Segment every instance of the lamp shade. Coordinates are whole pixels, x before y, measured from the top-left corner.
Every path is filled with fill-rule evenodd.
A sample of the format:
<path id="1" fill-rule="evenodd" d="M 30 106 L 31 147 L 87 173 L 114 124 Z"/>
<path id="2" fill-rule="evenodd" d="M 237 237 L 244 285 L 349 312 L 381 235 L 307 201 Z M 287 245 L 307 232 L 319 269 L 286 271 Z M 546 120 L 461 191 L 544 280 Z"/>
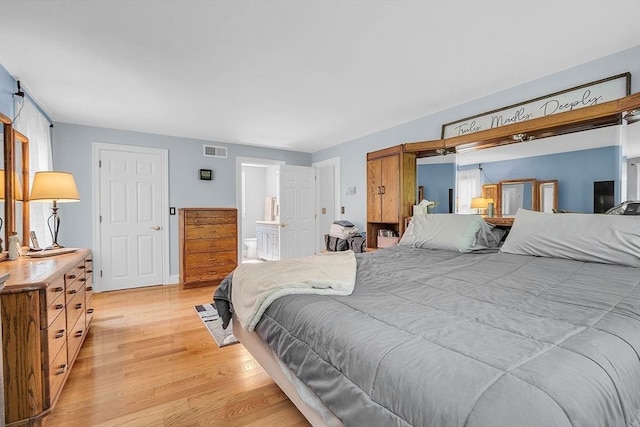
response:
<path id="1" fill-rule="evenodd" d="M 14 187 L 13 192 L 15 200 L 22 201 L 23 199 L 21 187 L 18 177 L 17 173 L 14 173 Z M 0 170 L 0 200 L 4 200 L 6 198 L 5 193 L 5 170 Z"/>
<path id="2" fill-rule="evenodd" d="M 76 202 L 80 200 L 75 181 L 72 174 L 67 172 L 51 171 L 44 171 L 40 172 L 36 172 L 34 178 L 30 196 L 30 201 L 70 202 Z"/>
<path id="3" fill-rule="evenodd" d="M 487 199 L 483 197 L 474 197 L 476 198 L 472 198 L 471 204 L 471 208 L 474 209 L 484 209 L 488 207 Z"/>

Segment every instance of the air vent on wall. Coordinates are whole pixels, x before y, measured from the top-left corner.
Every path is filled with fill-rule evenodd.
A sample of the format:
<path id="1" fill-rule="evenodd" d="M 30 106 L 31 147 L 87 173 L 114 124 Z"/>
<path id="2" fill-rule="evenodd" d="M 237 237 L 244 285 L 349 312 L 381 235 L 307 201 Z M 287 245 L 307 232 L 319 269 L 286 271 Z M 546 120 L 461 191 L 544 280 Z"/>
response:
<path id="1" fill-rule="evenodd" d="M 228 153 L 228 149 L 225 147 L 213 146 L 207 145 L 203 145 L 203 155 L 208 157 L 227 158 Z"/>

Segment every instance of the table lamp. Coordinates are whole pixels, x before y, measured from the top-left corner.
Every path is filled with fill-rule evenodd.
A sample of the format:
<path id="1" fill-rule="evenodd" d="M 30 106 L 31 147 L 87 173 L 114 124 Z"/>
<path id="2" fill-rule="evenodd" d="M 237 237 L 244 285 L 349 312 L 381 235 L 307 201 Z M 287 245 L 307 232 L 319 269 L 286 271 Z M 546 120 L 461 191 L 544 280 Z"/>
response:
<path id="1" fill-rule="evenodd" d="M 53 241 L 52 246 L 45 249 L 54 249 L 64 247 L 58 244 L 57 240 L 60 223 L 60 218 L 57 212 L 58 210 L 57 203 L 76 202 L 80 200 L 76 185 L 72 174 L 67 172 L 52 171 L 35 172 L 35 174 L 30 196 L 30 201 L 49 202 L 53 202 L 52 215 L 48 218 L 47 222 Z"/>
<path id="2" fill-rule="evenodd" d="M 488 207 L 488 203 L 486 198 L 482 197 L 474 197 L 471 202 L 471 206 L 469 206 L 473 209 L 476 209 L 478 214 L 480 213 L 480 209 L 485 209 Z"/>

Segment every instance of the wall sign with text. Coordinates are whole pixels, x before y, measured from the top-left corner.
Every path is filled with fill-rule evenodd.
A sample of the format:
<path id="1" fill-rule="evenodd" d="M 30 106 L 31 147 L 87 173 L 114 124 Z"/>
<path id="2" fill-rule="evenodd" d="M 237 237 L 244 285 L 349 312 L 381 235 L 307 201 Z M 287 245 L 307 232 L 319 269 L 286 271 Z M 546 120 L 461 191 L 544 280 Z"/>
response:
<path id="1" fill-rule="evenodd" d="M 442 125 L 442 138 L 450 138 L 538 118 L 591 106 L 618 99 L 630 95 L 631 81 L 631 74 L 627 72 L 619 75 L 586 84 L 521 103 L 502 108 L 454 122 Z"/>

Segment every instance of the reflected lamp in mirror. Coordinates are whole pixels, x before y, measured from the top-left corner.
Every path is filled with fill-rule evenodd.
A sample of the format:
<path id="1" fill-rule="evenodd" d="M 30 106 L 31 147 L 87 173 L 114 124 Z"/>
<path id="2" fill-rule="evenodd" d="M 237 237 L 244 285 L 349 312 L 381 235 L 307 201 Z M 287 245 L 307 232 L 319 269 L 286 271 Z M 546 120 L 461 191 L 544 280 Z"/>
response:
<path id="1" fill-rule="evenodd" d="M 23 197 L 20 183 L 18 177 L 17 173 L 14 173 L 14 177 L 13 182 L 14 186 L 13 191 L 14 199 L 17 201 L 22 201 Z M 0 201 L 5 201 L 5 196 L 6 190 L 5 171 L 0 169 Z M 2 229 L 4 221 L 0 217 L 0 230 Z"/>
<path id="2" fill-rule="evenodd" d="M 480 214 L 480 209 L 487 209 L 488 206 L 488 202 L 486 198 L 482 197 L 473 197 L 471 203 L 471 209 L 476 209 L 478 214 Z"/>
<path id="3" fill-rule="evenodd" d="M 58 210 L 57 203 L 76 202 L 80 200 L 75 181 L 72 174 L 67 172 L 51 171 L 35 172 L 33 184 L 30 196 L 30 201 L 41 202 L 53 202 L 52 215 L 48 218 L 47 223 L 52 237 L 53 245 L 47 249 L 63 248 L 57 241 L 60 224 L 60 218 L 58 214 Z"/>

